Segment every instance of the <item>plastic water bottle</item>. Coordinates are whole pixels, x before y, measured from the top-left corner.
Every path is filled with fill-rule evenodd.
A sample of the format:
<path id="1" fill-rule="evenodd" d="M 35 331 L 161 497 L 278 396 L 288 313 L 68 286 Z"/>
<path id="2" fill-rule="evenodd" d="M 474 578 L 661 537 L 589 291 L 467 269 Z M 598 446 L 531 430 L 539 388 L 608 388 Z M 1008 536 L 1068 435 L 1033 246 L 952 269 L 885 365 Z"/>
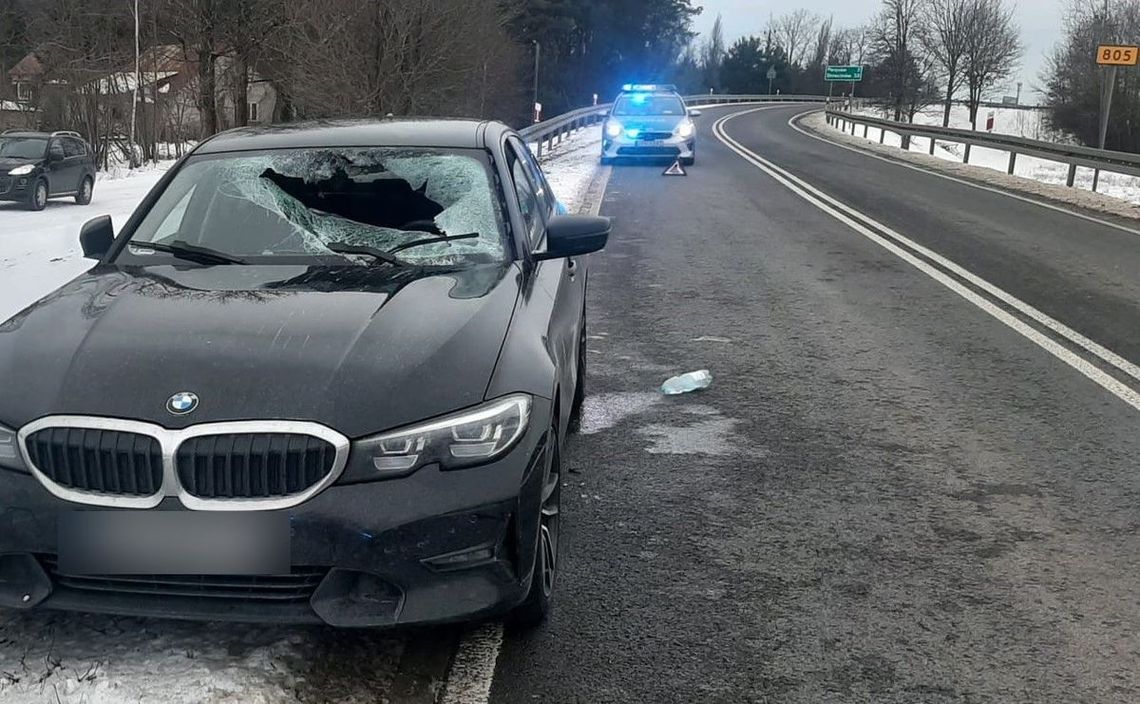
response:
<path id="1" fill-rule="evenodd" d="M 687 393 L 706 388 L 711 384 L 712 376 L 709 370 L 699 370 L 670 378 L 662 385 L 660 391 L 666 395 L 674 395 Z"/>

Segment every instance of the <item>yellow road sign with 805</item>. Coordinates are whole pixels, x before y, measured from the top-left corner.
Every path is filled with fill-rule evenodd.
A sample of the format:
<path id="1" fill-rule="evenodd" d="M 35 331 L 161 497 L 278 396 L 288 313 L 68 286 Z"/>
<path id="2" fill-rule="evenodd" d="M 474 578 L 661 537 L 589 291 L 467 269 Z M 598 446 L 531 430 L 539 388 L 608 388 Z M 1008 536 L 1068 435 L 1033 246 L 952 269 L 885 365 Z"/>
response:
<path id="1" fill-rule="evenodd" d="M 1102 45 L 1097 48 L 1097 63 L 1101 65 L 1120 66 L 1136 66 L 1140 60 L 1140 48 L 1132 46 Z"/>

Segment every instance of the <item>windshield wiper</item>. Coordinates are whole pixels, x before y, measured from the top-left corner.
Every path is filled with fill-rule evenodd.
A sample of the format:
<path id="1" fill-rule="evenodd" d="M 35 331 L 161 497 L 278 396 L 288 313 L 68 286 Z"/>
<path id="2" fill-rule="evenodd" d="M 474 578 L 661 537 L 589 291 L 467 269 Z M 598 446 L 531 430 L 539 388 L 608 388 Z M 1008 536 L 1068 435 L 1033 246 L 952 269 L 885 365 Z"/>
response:
<path id="1" fill-rule="evenodd" d="M 247 264 L 247 261 L 241 258 L 208 248 L 197 246 L 178 239 L 170 243 L 144 242 L 128 242 L 129 246 L 145 249 L 149 249 L 158 252 L 168 253 L 177 258 L 209 264 Z"/>
<path id="2" fill-rule="evenodd" d="M 468 234 L 449 236 L 442 236 L 417 240 L 397 246 L 389 251 L 392 253 L 397 253 L 412 248 L 424 245 L 437 243 L 478 238 L 480 233 L 468 233 Z"/>
<path id="3" fill-rule="evenodd" d="M 329 250 L 335 253 L 342 254 L 361 255 L 370 256 L 378 260 L 397 266 L 407 266 L 407 263 L 398 259 L 388 252 L 380 249 L 364 245 L 355 245 L 343 242 L 334 242 L 323 245 Z"/>

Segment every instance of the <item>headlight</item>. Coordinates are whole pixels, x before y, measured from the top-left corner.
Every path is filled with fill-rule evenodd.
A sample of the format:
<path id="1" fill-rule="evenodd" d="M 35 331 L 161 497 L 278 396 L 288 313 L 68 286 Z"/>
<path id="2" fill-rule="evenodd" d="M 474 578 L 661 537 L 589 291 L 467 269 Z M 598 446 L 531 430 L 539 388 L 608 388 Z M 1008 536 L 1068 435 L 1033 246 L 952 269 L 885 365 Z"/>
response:
<path id="1" fill-rule="evenodd" d="M 679 137 L 686 139 L 692 137 L 695 132 L 695 126 L 691 121 L 687 120 L 681 122 L 677 128 L 676 133 Z"/>
<path id="2" fill-rule="evenodd" d="M 34 165 L 30 164 L 26 164 L 26 165 L 15 167 L 7 173 L 12 176 L 18 176 L 27 175 L 32 173 L 34 169 Z"/>
<path id="3" fill-rule="evenodd" d="M 0 425 L 0 467 L 22 471 L 29 471 L 24 463 L 18 447 L 17 433 Z"/>
<path id="4" fill-rule="evenodd" d="M 345 480 L 360 481 L 405 476 L 426 465 L 437 464 L 446 470 L 460 469 L 490 462 L 510 450 L 526 431 L 532 404 L 530 396 L 519 394 L 495 400 L 478 407 L 419 425 L 364 439 L 353 444 Z"/>
<path id="5" fill-rule="evenodd" d="M 612 138 L 617 138 L 623 133 L 623 126 L 615 120 L 611 119 L 606 122 L 605 129 L 606 135 Z"/>

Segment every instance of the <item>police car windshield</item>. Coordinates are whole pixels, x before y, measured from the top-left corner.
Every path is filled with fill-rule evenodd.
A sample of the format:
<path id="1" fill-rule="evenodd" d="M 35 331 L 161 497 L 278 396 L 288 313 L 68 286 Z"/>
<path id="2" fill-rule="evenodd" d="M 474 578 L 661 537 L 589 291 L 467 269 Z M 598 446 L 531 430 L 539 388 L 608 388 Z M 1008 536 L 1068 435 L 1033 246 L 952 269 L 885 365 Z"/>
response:
<path id="1" fill-rule="evenodd" d="M 613 112 L 614 116 L 655 116 L 659 115 L 672 116 L 680 116 L 685 114 L 684 104 L 678 97 L 667 95 L 623 95 L 617 100 Z"/>
<path id="2" fill-rule="evenodd" d="M 46 149 L 46 140 L 38 137 L 0 138 L 0 157 L 27 159 L 34 159 L 43 157 Z"/>

